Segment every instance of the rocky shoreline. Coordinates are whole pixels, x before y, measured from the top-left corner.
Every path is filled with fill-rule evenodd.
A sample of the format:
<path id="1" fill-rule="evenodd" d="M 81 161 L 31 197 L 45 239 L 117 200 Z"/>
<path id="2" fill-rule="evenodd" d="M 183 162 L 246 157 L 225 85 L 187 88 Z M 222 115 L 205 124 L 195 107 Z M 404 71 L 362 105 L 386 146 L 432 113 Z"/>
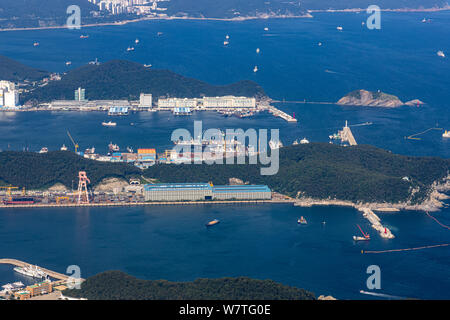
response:
<path id="1" fill-rule="evenodd" d="M 299 197 L 295 199 L 294 204 L 296 206 L 304 207 L 319 206 L 341 206 L 352 207 L 359 210 L 367 208 L 373 211 L 384 212 L 398 212 L 402 210 L 411 211 L 416 211 L 431 212 L 440 211 L 445 206 L 444 201 L 450 199 L 450 196 L 446 194 L 450 191 L 450 174 L 440 182 L 437 181 L 433 183 L 429 197 L 421 203 L 417 204 L 413 204 L 409 202 L 390 203 L 372 202 L 374 203 L 357 202 L 357 203 L 350 201 L 334 199 L 317 199 L 306 197 Z"/>

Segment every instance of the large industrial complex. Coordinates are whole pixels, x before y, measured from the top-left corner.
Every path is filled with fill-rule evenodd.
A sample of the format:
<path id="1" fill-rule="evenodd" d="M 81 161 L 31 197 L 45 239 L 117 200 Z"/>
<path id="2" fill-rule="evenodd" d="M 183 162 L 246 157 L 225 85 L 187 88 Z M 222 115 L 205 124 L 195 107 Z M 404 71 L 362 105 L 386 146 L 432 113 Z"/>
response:
<path id="1" fill-rule="evenodd" d="M 144 186 L 144 193 L 145 201 L 194 201 L 217 200 L 270 200 L 272 197 L 272 193 L 269 187 L 264 185 L 227 185 L 215 186 L 210 183 L 171 183 L 169 184 L 149 184 Z"/>

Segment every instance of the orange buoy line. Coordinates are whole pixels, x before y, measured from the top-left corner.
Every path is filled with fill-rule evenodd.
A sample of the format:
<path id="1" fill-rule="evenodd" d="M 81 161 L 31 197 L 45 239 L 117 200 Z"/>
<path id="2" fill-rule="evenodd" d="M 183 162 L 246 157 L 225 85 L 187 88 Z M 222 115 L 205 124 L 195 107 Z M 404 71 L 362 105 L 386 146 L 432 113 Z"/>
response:
<path id="1" fill-rule="evenodd" d="M 377 251 L 365 251 L 361 250 L 361 252 L 362 254 L 367 253 L 375 253 L 373 254 L 382 253 L 395 252 L 408 251 L 419 250 L 432 248 L 441 247 L 450 246 L 450 243 L 446 243 L 448 244 L 443 244 L 426 246 L 411 248 L 400 249 L 396 249 Z"/>
<path id="2" fill-rule="evenodd" d="M 441 223 L 439 220 L 432 216 L 427 212 L 426 213 L 427 215 L 434 220 L 441 226 L 450 230 L 450 227 Z"/>

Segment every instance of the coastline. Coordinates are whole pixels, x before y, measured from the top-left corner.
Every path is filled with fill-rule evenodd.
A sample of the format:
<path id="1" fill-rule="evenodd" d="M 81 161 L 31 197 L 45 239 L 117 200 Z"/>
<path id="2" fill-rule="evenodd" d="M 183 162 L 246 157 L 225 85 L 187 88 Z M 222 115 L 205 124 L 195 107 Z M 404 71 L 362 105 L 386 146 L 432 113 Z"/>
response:
<path id="1" fill-rule="evenodd" d="M 112 26 L 118 26 L 125 25 L 131 23 L 146 21 L 162 21 L 181 20 L 204 21 L 214 21 L 237 22 L 252 20 L 282 19 L 314 18 L 311 14 L 307 13 L 299 16 L 293 15 L 272 15 L 254 16 L 250 16 L 231 18 L 195 17 L 188 17 L 190 16 L 182 17 L 173 16 L 165 17 L 147 17 L 135 19 L 128 20 L 124 20 L 119 22 L 110 22 L 89 24 L 81 25 L 79 29 L 91 27 Z M 0 32 L 21 31 L 51 30 L 56 29 L 67 29 L 67 25 L 63 25 L 59 26 L 35 27 L 0 28 Z"/>
<path id="2" fill-rule="evenodd" d="M 214 21 L 235 22 L 239 22 L 253 20 L 285 19 L 314 18 L 312 13 L 356 13 L 365 12 L 368 8 L 349 8 L 345 9 L 308 9 L 304 15 L 268 15 L 270 14 L 255 16 L 245 16 L 230 18 L 204 17 L 177 16 L 159 17 L 146 17 L 115 22 L 94 23 L 81 25 L 80 29 L 83 28 L 110 26 L 118 26 L 145 21 L 164 21 L 179 20 L 202 21 Z M 450 11 L 450 5 L 442 7 L 422 8 L 402 8 L 390 9 L 392 8 L 380 9 L 384 12 L 394 12 L 398 13 L 413 12 L 433 12 Z M 49 30 L 66 29 L 67 25 L 62 25 L 58 26 L 36 27 L 0 28 L 0 32 L 23 31 Z"/>
<path id="3" fill-rule="evenodd" d="M 400 12 L 398 13 L 407 12 L 432 12 L 449 11 L 450 9 L 450 5 L 447 5 L 443 7 L 421 8 L 404 8 L 390 9 L 392 8 L 381 9 L 382 12 Z M 313 9 L 307 10 L 307 12 L 312 13 L 346 13 L 359 12 L 363 12 L 367 11 L 367 8 L 349 8 L 345 9 Z"/>

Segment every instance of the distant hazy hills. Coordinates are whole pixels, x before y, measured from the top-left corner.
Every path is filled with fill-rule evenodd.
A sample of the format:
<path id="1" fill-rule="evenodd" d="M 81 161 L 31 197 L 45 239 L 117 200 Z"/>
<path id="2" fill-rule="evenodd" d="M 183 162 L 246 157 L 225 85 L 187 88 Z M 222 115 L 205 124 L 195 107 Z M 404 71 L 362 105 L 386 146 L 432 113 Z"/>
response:
<path id="1" fill-rule="evenodd" d="M 44 102 L 59 99 L 68 99 L 73 100 L 75 88 L 81 87 L 86 89 L 86 97 L 91 100 L 100 99 L 138 99 L 141 92 L 152 93 L 155 97 L 165 96 L 176 97 L 191 97 L 232 95 L 253 97 L 254 96 L 265 96 L 263 89 L 255 82 L 246 80 L 227 85 L 220 86 L 212 85 L 196 79 L 185 77 L 168 70 L 149 69 L 138 63 L 121 60 L 116 60 L 97 65 L 87 65 L 70 71 L 62 77 L 61 81 L 52 81 L 46 86 L 34 90 L 22 98 L 26 101 L 32 99 Z"/>

